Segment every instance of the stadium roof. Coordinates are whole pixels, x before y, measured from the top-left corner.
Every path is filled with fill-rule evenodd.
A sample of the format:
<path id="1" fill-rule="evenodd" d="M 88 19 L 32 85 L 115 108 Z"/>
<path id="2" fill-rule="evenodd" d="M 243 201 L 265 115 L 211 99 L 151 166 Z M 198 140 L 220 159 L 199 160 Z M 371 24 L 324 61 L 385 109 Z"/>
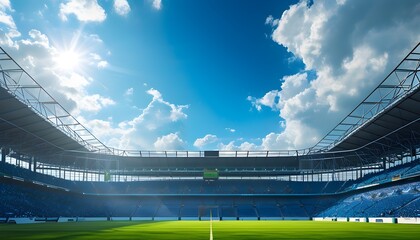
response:
<path id="1" fill-rule="evenodd" d="M 351 161 L 353 166 L 360 157 L 360 153 L 347 153 L 353 149 L 368 148 L 371 153 L 373 148 L 383 150 L 384 146 L 390 147 L 399 144 L 404 144 L 405 139 L 419 145 L 420 113 L 420 82 L 418 74 L 420 62 L 420 48 L 418 44 L 366 99 L 361 103 L 342 121 L 313 148 L 294 151 L 243 151 L 217 152 L 217 156 L 205 161 L 206 152 L 170 151 L 155 152 L 145 151 L 129 151 L 119 150 L 107 147 L 94 136 L 69 113 L 0 47 L 0 146 L 8 146 L 16 150 L 29 155 L 35 156 L 43 162 L 68 166 L 89 167 L 95 168 L 98 162 L 103 165 L 120 164 L 127 168 L 138 166 L 154 168 L 164 167 L 194 167 L 198 168 L 213 167 L 245 168 L 260 167 L 269 167 L 300 168 L 299 161 L 318 160 L 324 157 L 324 154 L 333 154 L 337 151 L 340 155 L 347 151 L 346 161 Z"/>
<path id="2" fill-rule="evenodd" d="M 0 107 L 0 128 L 1 132 L 0 137 L 0 143 L 4 146 L 12 146 L 28 154 L 34 154 L 38 156 L 43 153 L 49 154 L 61 151 L 73 150 L 109 153 L 109 149 L 86 129 L 85 127 L 68 112 L 48 93 L 23 69 L 0 47 Z"/>
<path id="3" fill-rule="evenodd" d="M 1 137 L 2 143 L 11 146 L 17 146 L 22 151 L 31 154 L 37 155 L 40 153 L 47 151 L 47 154 L 68 149 L 81 151 L 85 148 L 72 138 L 69 137 L 58 129 L 54 127 L 42 117 L 38 115 L 30 108 L 21 102 L 6 90 L 0 87 L 0 120 L 1 118 L 0 127 Z"/>
<path id="4" fill-rule="evenodd" d="M 417 135 L 419 130 L 420 104 L 420 95 L 419 91 L 420 85 L 419 71 L 420 63 L 420 42 L 414 48 L 398 65 L 358 106 L 322 139 L 312 148 L 311 153 L 318 152 L 337 151 L 357 149 L 374 142 L 406 125 L 411 125 L 410 129 L 417 130 Z M 405 131 L 405 138 L 410 138 L 412 131 Z"/>

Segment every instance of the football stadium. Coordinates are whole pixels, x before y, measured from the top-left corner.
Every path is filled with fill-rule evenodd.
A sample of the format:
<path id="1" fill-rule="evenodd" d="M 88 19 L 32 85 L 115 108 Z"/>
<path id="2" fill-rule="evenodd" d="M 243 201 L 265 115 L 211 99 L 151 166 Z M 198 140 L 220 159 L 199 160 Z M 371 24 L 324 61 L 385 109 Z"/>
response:
<path id="1" fill-rule="evenodd" d="M 12 53 L 0 43 L 0 238 L 7 239 L 211 239 L 419 239 L 420 233 L 420 41 L 414 46 L 407 46 L 408 51 L 400 54 L 392 71 L 381 73 L 381 81 L 349 112 L 313 146 L 302 149 L 242 150 L 129 150 L 110 147 L 88 127 L 52 93 L 53 89 L 42 84 L 42 74 L 33 75 L 26 66 L 32 58 L 19 58 L 19 48 Z M 267 24 L 275 25 L 272 18 Z M 161 5 L 153 6 L 160 9 Z"/>
<path id="2" fill-rule="evenodd" d="M 206 239 L 259 239 L 282 236 L 287 239 L 315 237 L 313 239 L 338 238 L 336 234 L 342 233 L 344 239 L 355 234 L 362 237 L 379 236 L 383 239 L 412 239 L 419 236 L 420 230 L 416 224 L 420 223 L 420 75 L 420 44 L 416 45 L 368 96 L 317 144 L 309 149 L 274 151 L 127 151 L 106 147 L 57 102 L 2 48 L 0 53 L 1 81 L 0 96 L 1 190 L 0 229 L 7 237 L 62 238 L 104 238 L 115 239 L 116 235 L 125 238 L 158 239 Z"/>

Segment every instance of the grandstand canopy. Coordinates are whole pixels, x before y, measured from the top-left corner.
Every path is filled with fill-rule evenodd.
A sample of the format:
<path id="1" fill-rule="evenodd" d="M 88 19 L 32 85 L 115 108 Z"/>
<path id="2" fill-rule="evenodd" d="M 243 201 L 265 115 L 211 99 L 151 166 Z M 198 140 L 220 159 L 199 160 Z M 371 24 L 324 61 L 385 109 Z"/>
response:
<path id="1" fill-rule="evenodd" d="M 86 149 L 76 141 L 65 134 L 57 128 L 53 126 L 42 117 L 37 114 L 29 107 L 17 99 L 4 88 L 0 88 L 0 133 L 0 144 L 4 146 L 10 146 L 28 154 L 42 157 L 58 153 L 64 150 L 73 150 L 82 151 Z"/>
<path id="2" fill-rule="evenodd" d="M 382 142 L 382 145 L 386 145 L 393 140 L 401 142 L 408 140 L 415 142 L 418 137 L 419 132 L 420 102 L 420 92 L 419 94 L 420 82 L 419 70 L 420 62 L 420 42 L 414 48 L 398 65 L 392 72 L 387 75 L 384 79 L 364 100 L 321 140 L 312 148 L 311 152 L 317 152 L 338 151 L 359 149 L 370 144 Z M 389 134 L 393 134 L 394 138 L 390 138 Z M 394 133 L 398 132 L 398 138 Z"/>
<path id="3" fill-rule="evenodd" d="M 232 152 L 228 154 L 216 151 L 207 156 L 205 152 L 171 151 L 154 152 L 144 151 L 126 151 L 110 148 L 104 145 L 59 104 L 0 47 L 0 138 L 0 147 L 9 147 L 21 154 L 34 157 L 39 162 L 62 166 L 70 166 L 83 169 L 91 168 L 122 169 L 148 168 L 159 169 L 216 169 L 247 169 L 251 171 L 257 168 L 296 170 L 303 168 L 310 169 L 333 169 L 337 167 L 352 167 L 381 160 L 381 153 L 393 151 L 397 154 L 403 151 L 410 152 L 412 148 L 419 148 L 420 136 L 420 79 L 418 75 L 420 63 L 420 48 L 418 44 L 364 101 L 360 104 L 313 148 L 295 151 L 278 151 Z"/>
<path id="4" fill-rule="evenodd" d="M 368 144 L 376 142 L 386 144 L 397 141 L 401 144 L 405 141 L 415 141 L 414 137 L 420 137 L 420 91 L 417 89 L 416 91 L 400 100 L 400 101 L 391 108 L 387 109 L 362 126 L 357 131 L 346 137 L 346 139 L 334 146 L 330 151 L 340 151 L 350 149 L 358 149 Z M 398 137 L 393 138 L 383 137 L 393 133 L 397 133 Z"/>

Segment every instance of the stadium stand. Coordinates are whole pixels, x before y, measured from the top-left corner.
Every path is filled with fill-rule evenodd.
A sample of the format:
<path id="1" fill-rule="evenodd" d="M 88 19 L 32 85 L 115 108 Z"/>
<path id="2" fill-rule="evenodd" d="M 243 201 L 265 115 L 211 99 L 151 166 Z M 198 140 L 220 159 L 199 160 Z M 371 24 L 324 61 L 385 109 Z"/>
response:
<path id="1" fill-rule="evenodd" d="M 70 217 L 113 219 L 164 220 L 207 219 L 211 216 L 221 220 L 264 219 L 298 219 L 352 217 L 420 217 L 420 207 L 420 82 L 418 74 L 420 65 L 420 47 L 419 43 L 384 80 L 345 118 L 317 144 L 310 149 L 279 151 L 201 151 L 197 152 L 179 151 L 126 151 L 107 147 L 79 123 L 6 53 L 0 48 L 0 107 L 0 222 L 6 222 L 9 217 L 56 219 L 63 216 Z M 49 112 L 44 103 L 57 109 L 65 118 Z M 35 88 L 40 94 L 30 94 Z M 26 85 L 19 85 L 20 80 L 25 81 Z M 77 132 L 84 132 L 83 137 Z"/>
<path id="2" fill-rule="evenodd" d="M 393 181 L 394 180 L 418 175 L 420 172 L 420 164 L 419 166 L 420 159 L 416 159 L 411 162 L 405 163 L 385 170 L 374 173 L 368 174 L 354 182 L 349 188 L 358 188 L 369 185 L 376 184 L 381 184 Z"/>
<path id="3" fill-rule="evenodd" d="M 170 181 L 154 180 L 148 180 L 132 182 L 78 182 L 60 179 L 48 175 L 37 173 L 6 163 L 0 163 L 0 170 L 3 174 L 41 183 L 68 189 L 79 192 L 93 194 L 239 194 L 311 194 L 336 193 L 344 185 L 348 186 L 351 182 L 344 181 L 314 182 L 299 182 L 275 180 L 266 180 L 262 179 L 252 180 L 221 180 L 213 181 L 191 180 L 179 180 L 175 179 Z"/>
<path id="4" fill-rule="evenodd" d="M 42 184 L 13 176 L 2 176 L 0 180 L 0 200 L 2 204 L 0 210 L 0 217 L 14 216 L 29 217 L 75 216 L 84 217 L 136 217 L 150 219 L 197 219 L 207 215 L 199 209 L 212 207 L 217 209 L 217 216 L 223 219 L 275 219 L 323 217 L 343 217 L 392 216 L 396 217 L 419 216 L 420 182 L 415 182 L 372 190 L 370 188 L 352 189 L 339 192 L 335 191 L 342 185 L 341 181 L 333 184 L 314 182 L 294 182 L 268 181 L 273 190 L 278 183 L 278 189 L 292 189 L 293 194 L 289 193 L 275 194 L 265 191 L 261 191 L 262 195 L 250 194 L 246 186 L 238 187 L 243 182 L 236 180 L 232 181 L 226 180 L 209 183 L 203 180 L 151 181 L 126 183 L 96 182 L 71 182 L 63 179 L 64 187 L 59 186 L 60 180 L 54 185 Z M 372 178 L 377 179 L 385 179 L 393 175 L 397 170 L 381 172 L 367 179 L 370 184 Z M 398 172 L 403 171 L 413 171 L 418 168 L 407 164 L 399 168 Z M 266 186 L 267 180 L 247 180 L 257 186 Z M 55 179 L 49 176 L 44 177 L 50 181 Z M 356 194 L 352 193 L 362 190 L 366 192 Z M 20 172 L 13 168 L 13 173 Z M 29 173 L 22 174 L 18 176 L 24 176 Z M 25 176 L 32 178 L 31 174 Z"/>
<path id="5" fill-rule="evenodd" d="M 16 217 L 43 216 L 41 217 L 62 216 L 72 216 L 91 217 L 95 216 L 118 217 L 139 217 L 162 218 L 168 217 L 176 218 L 191 217 L 199 218 L 200 208 L 212 206 L 217 209 L 221 218 L 228 219 L 249 218 L 256 219 L 259 217 L 307 217 L 311 216 L 304 209 L 304 205 L 297 198 L 291 199 L 282 199 L 278 197 L 267 196 L 263 198 L 253 197 L 233 198 L 235 197 L 225 197 L 221 198 L 216 196 L 209 197 L 175 196 L 137 196 L 127 196 L 119 195 L 109 196 L 97 195 L 93 196 L 74 192 L 68 192 L 64 190 L 12 179 L 3 178 L 0 185 L 1 195 L 0 199 L 3 204 L 0 210 L 0 216 L 3 217 L 10 215 Z"/>
<path id="6" fill-rule="evenodd" d="M 324 217 L 420 217 L 420 184 L 417 180 L 417 182 L 383 188 L 353 195 L 340 200 L 337 204 L 322 212 L 317 216 Z"/>

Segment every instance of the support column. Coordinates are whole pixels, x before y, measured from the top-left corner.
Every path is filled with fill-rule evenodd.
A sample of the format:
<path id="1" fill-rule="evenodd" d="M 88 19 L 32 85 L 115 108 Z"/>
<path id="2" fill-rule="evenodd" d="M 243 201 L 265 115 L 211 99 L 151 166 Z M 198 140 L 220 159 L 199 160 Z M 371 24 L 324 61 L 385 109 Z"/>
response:
<path id="1" fill-rule="evenodd" d="M 32 170 L 32 165 L 34 158 L 35 157 L 31 157 L 28 163 L 29 164 L 28 168 L 31 172 Z"/>
<path id="2" fill-rule="evenodd" d="M 116 163 L 117 167 L 117 171 L 116 171 L 118 175 L 118 180 L 116 181 L 120 182 L 121 180 L 120 176 L 121 177 L 120 169 L 119 164 L 120 166 L 119 161 L 118 159 L 117 161 L 117 165 Z"/>
<path id="3" fill-rule="evenodd" d="M 84 167 L 85 165 L 83 172 L 83 181 L 88 181 L 88 173 L 87 168 L 88 170 L 88 163 L 86 158 L 84 161 Z"/>
<path id="4" fill-rule="evenodd" d="M 416 149 L 417 148 L 413 147 L 411 149 L 411 155 L 412 157 L 416 157 L 417 154 Z"/>
<path id="5" fill-rule="evenodd" d="M 5 147 L 1 148 L 1 162 L 3 162 L 3 164 L 6 160 L 7 151 Z"/>

